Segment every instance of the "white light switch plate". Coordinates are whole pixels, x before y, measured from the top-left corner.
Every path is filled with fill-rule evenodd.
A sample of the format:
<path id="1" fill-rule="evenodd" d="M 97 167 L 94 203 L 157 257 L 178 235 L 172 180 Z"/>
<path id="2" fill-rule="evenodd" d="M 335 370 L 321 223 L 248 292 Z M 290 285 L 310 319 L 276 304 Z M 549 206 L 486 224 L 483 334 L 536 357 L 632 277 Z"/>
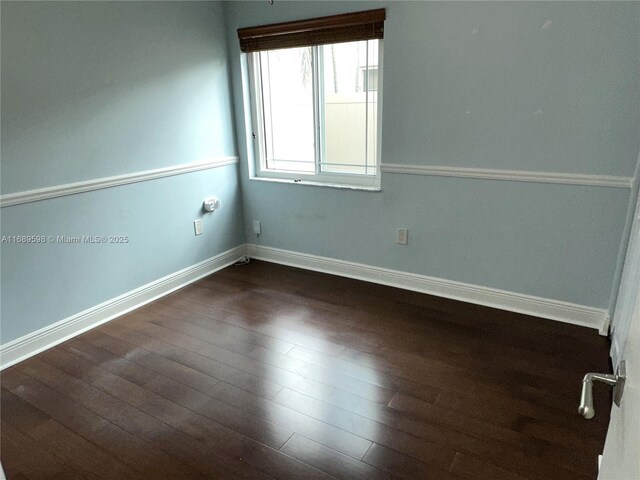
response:
<path id="1" fill-rule="evenodd" d="M 398 228 L 397 231 L 397 236 L 396 243 L 400 245 L 407 245 L 408 241 L 408 229 L 404 228 Z"/>
<path id="2" fill-rule="evenodd" d="M 201 219 L 196 219 L 198 220 L 194 220 L 194 232 L 196 236 L 202 235 L 203 233 L 203 224 Z"/>

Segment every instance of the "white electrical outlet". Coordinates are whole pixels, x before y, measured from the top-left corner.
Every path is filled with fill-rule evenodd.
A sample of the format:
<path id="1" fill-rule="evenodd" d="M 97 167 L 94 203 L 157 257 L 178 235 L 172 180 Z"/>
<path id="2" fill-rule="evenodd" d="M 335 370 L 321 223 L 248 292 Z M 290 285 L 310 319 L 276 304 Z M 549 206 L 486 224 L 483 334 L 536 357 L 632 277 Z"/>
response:
<path id="1" fill-rule="evenodd" d="M 197 219 L 193 221 L 194 225 L 194 232 L 196 236 L 202 235 L 203 233 L 203 223 L 201 219 Z"/>
<path id="2" fill-rule="evenodd" d="M 396 243 L 400 245 L 407 245 L 408 243 L 408 229 L 404 228 L 398 228 L 397 230 L 397 234 Z"/>
<path id="3" fill-rule="evenodd" d="M 258 237 L 261 235 L 261 222 L 257 220 L 254 220 L 253 223 L 253 231 L 257 238 Z"/>

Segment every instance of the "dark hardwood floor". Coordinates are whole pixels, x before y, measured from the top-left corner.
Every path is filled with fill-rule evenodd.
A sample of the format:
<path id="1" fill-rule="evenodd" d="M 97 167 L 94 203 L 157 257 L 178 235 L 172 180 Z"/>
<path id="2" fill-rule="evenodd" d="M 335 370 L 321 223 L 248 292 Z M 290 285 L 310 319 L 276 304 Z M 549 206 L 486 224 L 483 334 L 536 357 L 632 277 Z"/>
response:
<path id="1" fill-rule="evenodd" d="M 595 389 L 596 417 L 588 422 L 577 414 L 582 375 L 588 371 L 609 371 L 607 341 L 593 330 L 347 279 L 254 261 L 248 265 L 231 267 L 1 372 L 1 459 L 10 480 L 52 478 L 164 479 L 211 478 L 348 479 L 407 478 L 411 479 L 564 480 L 594 479 L 606 432 L 610 402 L 607 391 Z"/>

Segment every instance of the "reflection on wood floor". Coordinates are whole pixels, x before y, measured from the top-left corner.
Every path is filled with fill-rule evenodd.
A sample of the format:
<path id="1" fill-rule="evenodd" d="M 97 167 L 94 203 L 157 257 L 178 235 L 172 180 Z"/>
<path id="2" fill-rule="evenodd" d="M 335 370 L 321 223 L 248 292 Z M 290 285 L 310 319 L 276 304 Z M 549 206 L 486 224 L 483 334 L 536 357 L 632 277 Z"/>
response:
<path id="1" fill-rule="evenodd" d="M 606 339 L 593 330 L 328 275 L 254 261 L 248 265 L 230 267 L 160 300 L 99 327 L 2 372 L 1 459 L 10 480 L 50 478 L 167 479 L 207 478 L 350 479 L 360 478 L 585 480 L 597 476 L 597 455 L 602 451 L 610 406 L 608 392 L 595 390 L 597 416 L 590 422 L 576 414 L 582 377 L 586 371 L 609 371 Z"/>

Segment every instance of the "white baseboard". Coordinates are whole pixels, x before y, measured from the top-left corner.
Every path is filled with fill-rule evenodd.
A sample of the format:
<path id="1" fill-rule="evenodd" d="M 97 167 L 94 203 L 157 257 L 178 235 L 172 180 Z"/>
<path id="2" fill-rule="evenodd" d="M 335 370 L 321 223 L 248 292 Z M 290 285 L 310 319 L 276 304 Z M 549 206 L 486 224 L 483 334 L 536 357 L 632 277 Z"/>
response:
<path id="1" fill-rule="evenodd" d="M 261 260 L 370 282 L 530 315 L 597 329 L 602 336 L 608 334 L 609 318 L 606 310 L 559 301 L 426 276 L 269 247 L 248 244 L 239 246 L 138 288 L 46 327 L 0 346 L 0 370 L 8 367 L 170 293 L 232 264 L 245 255 Z"/>
<path id="2" fill-rule="evenodd" d="M 433 277 L 372 266 L 258 245 L 248 244 L 247 255 L 252 258 L 285 265 L 347 277 L 471 303 L 597 329 L 601 335 L 608 335 L 609 317 L 606 310 L 557 300 L 533 296 Z"/>
<path id="3" fill-rule="evenodd" d="M 234 263 L 246 254 L 246 245 L 241 245 L 196 264 L 176 272 L 67 318 L 10 342 L 0 346 L 0 370 L 10 366 L 28 358 L 97 326 L 131 311 Z"/>

